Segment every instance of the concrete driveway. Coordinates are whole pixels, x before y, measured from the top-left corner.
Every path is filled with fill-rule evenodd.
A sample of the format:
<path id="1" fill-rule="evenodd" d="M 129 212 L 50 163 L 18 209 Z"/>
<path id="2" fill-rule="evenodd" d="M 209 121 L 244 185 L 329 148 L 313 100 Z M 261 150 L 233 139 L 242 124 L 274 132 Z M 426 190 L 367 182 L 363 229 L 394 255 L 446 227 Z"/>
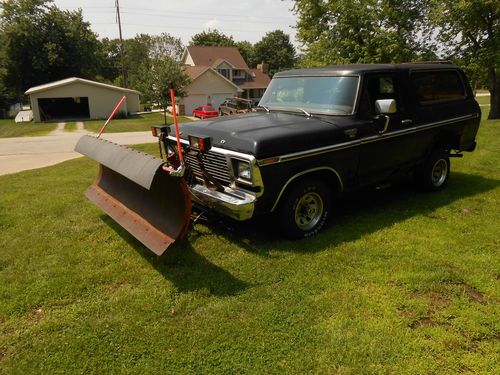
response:
<path id="1" fill-rule="evenodd" d="M 73 151 L 74 147 L 78 140 L 83 134 L 79 132 L 72 133 L 68 132 L 52 135 L 34 137 L 0 138 L 0 175 L 14 173 L 26 170 L 35 169 L 52 165 L 68 160 L 82 156 L 82 155 Z M 131 132 L 102 134 L 102 138 L 112 141 L 116 143 L 125 145 L 157 142 L 157 138 L 153 137 L 150 131 L 144 132 Z"/>

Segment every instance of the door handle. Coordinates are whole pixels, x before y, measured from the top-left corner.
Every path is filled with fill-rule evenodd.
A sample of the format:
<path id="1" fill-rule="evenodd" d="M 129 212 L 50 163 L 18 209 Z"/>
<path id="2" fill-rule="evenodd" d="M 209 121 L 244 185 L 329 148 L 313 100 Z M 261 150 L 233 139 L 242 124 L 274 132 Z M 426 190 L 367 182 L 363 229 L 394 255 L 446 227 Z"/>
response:
<path id="1" fill-rule="evenodd" d="M 413 123 L 414 122 L 410 119 L 406 119 L 401 121 L 401 125 L 406 126 L 412 125 Z"/>

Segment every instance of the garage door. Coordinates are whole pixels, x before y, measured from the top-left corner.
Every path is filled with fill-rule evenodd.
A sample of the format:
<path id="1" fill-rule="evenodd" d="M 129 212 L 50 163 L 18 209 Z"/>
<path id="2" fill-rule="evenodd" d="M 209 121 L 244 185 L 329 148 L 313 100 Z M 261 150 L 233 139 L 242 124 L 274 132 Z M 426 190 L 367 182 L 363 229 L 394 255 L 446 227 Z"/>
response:
<path id="1" fill-rule="evenodd" d="M 62 98 L 42 98 L 38 99 L 38 104 L 41 121 L 49 121 L 71 119 L 86 119 L 90 118 L 88 97 L 78 97 L 74 98 L 68 97 Z"/>

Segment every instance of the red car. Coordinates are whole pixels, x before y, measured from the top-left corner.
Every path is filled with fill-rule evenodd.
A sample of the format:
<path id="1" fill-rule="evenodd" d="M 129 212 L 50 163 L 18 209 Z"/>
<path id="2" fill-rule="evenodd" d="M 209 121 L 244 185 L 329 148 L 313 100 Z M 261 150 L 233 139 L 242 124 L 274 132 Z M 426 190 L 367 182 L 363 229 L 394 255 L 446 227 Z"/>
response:
<path id="1" fill-rule="evenodd" d="M 192 115 L 201 119 L 204 119 L 218 116 L 218 111 L 214 108 L 212 106 L 206 105 L 207 106 L 202 106 L 197 108 L 193 111 Z"/>

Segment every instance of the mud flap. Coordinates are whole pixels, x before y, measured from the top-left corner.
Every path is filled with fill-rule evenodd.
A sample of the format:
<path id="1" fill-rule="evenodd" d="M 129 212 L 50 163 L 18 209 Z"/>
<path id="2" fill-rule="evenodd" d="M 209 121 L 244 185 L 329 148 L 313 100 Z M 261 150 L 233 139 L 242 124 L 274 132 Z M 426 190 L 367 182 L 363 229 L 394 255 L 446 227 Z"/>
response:
<path id="1" fill-rule="evenodd" d="M 189 225 L 191 211 L 191 201 L 186 182 L 183 178 L 173 177 L 162 169 L 164 162 L 160 159 L 108 141 L 90 136 L 83 136 L 75 146 L 76 151 L 97 161 L 100 165 L 99 175 L 93 185 L 89 187 L 85 193 L 88 199 L 97 205 L 125 229 L 157 255 L 162 255 L 172 243 L 183 237 L 187 230 Z"/>

